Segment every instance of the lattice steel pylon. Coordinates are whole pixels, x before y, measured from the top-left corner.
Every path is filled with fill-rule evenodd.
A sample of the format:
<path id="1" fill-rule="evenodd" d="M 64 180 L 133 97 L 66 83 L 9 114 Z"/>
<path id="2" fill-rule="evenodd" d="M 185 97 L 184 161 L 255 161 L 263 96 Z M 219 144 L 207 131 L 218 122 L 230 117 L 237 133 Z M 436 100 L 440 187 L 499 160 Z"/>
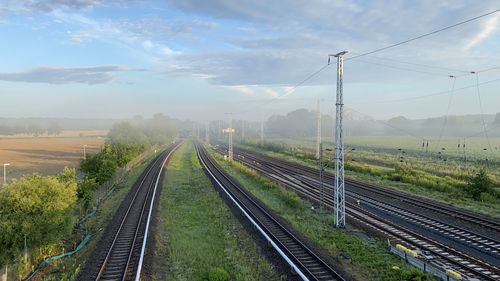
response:
<path id="1" fill-rule="evenodd" d="M 320 103 L 320 99 L 318 99 L 317 102 L 317 134 L 316 155 L 316 159 L 320 160 L 319 159 L 320 157 L 320 153 L 321 135 L 321 120 Z"/>
<path id="2" fill-rule="evenodd" d="M 233 124 L 232 113 L 225 113 L 230 115 L 230 126 L 227 128 L 222 130 L 224 134 L 225 133 L 228 133 L 228 160 L 231 161 L 233 160 L 233 134 L 235 131 L 233 128 Z"/>
<path id="3" fill-rule="evenodd" d="M 261 145 L 264 145 L 264 121 L 261 121 L 260 135 L 261 141 Z"/>
<path id="4" fill-rule="evenodd" d="M 335 194 L 334 219 L 335 227 L 340 228 L 345 228 L 345 193 L 344 170 L 344 151 L 343 128 L 343 61 L 344 61 L 343 57 L 348 51 L 344 51 L 334 55 L 329 55 L 337 58 L 337 80 L 336 103 L 336 119 L 335 142 L 335 177 L 334 190 Z"/>
<path id="5" fill-rule="evenodd" d="M 205 140 L 207 144 L 210 144 L 210 123 L 208 123 L 206 124 L 205 135 Z"/>

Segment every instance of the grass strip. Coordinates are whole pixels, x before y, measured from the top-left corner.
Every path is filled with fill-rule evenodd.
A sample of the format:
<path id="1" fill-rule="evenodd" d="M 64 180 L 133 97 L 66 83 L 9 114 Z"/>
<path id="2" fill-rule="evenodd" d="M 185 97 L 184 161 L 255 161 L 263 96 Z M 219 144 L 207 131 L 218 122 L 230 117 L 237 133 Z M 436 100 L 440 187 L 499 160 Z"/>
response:
<path id="1" fill-rule="evenodd" d="M 198 160 L 192 143 L 186 142 L 174 154 L 167 169 L 159 202 L 158 228 L 154 235 L 157 247 L 154 254 L 153 275 L 152 280 L 209 280 L 224 271 L 229 274 L 231 280 L 280 280 L 280 276 L 274 271 L 273 267 L 262 255 L 259 248 L 221 198 L 203 171 Z"/>

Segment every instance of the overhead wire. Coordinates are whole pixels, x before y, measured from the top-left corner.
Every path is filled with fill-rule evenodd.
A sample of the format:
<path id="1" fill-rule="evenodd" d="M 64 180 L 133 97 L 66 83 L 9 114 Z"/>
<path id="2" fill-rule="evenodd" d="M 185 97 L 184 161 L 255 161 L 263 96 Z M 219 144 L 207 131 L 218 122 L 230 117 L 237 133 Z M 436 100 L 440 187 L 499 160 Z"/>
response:
<path id="1" fill-rule="evenodd" d="M 379 52 L 402 45 L 437 33 L 471 22 L 487 16 L 491 15 L 500 11 L 500 9 L 496 9 L 487 13 L 450 25 L 421 35 L 387 46 L 353 56 L 354 57 L 348 57 L 344 59 L 345 61 L 350 60 L 356 59 L 361 57 L 373 54 Z M 327 68 L 332 64 L 328 63 L 312 73 L 288 90 L 283 94 L 277 97 L 271 99 L 263 105 L 270 103 L 288 96 L 295 92 L 295 90 L 320 73 Z M 246 113 L 252 110 L 248 110 L 240 113 Z"/>
<path id="2" fill-rule="evenodd" d="M 444 91 L 441 91 L 433 93 L 405 98 L 395 99 L 376 101 L 360 102 L 352 103 L 355 104 L 377 104 L 388 103 L 403 102 L 421 99 L 449 94 L 451 92 L 448 90 Z M 498 82 L 500 81 L 500 78 L 496 78 L 498 79 L 494 79 L 479 83 L 479 85 L 483 85 Z M 474 85 L 470 85 L 455 89 L 455 92 L 458 91 L 464 90 L 477 87 L 476 86 L 476 84 L 472 84 Z"/>
<path id="3" fill-rule="evenodd" d="M 350 60 L 357 59 L 357 58 L 369 55 L 389 49 L 420 39 L 426 37 L 430 36 L 449 29 L 465 24 L 496 13 L 500 11 L 500 9 L 496 9 L 487 13 L 456 23 L 452 25 L 447 26 L 431 32 L 426 33 L 422 35 L 411 38 L 397 43 L 393 44 L 380 48 L 347 58 L 344 60 Z"/>
<path id="4" fill-rule="evenodd" d="M 443 136 L 444 130 L 447 124 L 448 119 L 448 115 L 450 110 L 453 98 L 456 81 L 456 77 L 454 76 L 450 76 L 450 78 L 453 78 L 452 86 L 451 88 L 450 95 L 447 108 L 445 113 L 443 122 L 441 128 L 438 140 L 436 144 L 436 149 L 439 149 L 439 146 L 441 142 L 441 140 Z"/>
<path id="5" fill-rule="evenodd" d="M 446 67 L 417 63 L 399 60 L 397 60 L 393 58 L 383 58 L 375 56 L 369 56 L 370 59 L 374 59 L 386 61 L 395 62 L 395 63 L 411 65 L 426 68 L 437 69 L 445 71 L 448 73 L 451 71 L 451 72 L 470 73 L 470 71 L 468 70 L 464 70 Z M 353 52 L 349 52 L 352 54 L 356 55 L 358 53 Z"/>
<path id="6" fill-rule="evenodd" d="M 399 70 L 412 72 L 424 74 L 435 76 L 445 76 L 445 74 L 431 72 L 419 70 L 411 69 L 385 64 L 363 60 L 358 59 L 357 62 L 361 62 L 363 63 L 375 65 Z"/>
<path id="7" fill-rule="evenodd" d="M 475 73 L 476 79 L 476 86 L 478 99 L 482 122 L 484 133 L 488 143 L 488 146 L 490 150 L 490 152 L 493 152 L 487 130 L 486 129 L 486 123 L 484 118 L 484 114 L 481 97 L 479 85 L 479 77 L 477 72 Z"/>
<path id="8" fill-rule="evenodd" d="M 345 58 L 345 60 L 352 60 L 390 49 L 395 47 L 421 39 L 453 28 L 479 19 L 491 15 L 500 11 L 500 8 L 487 13 L 438 29 L 406 40 L 377 49 Z M 266 102 L 264 105 L 268 104 L 274 101 L 279 100 L 288 96 L 295 92 L 295 90 L 330 66 L 330 62 L 312 73 L 281 95 Z M 476 76 L 476 85 L 483 124 L 483 130 L 488 140 L 488 144 L 491 152 L 491 146 L 485 124 L 479 87 L 478 72 L 475 72 Z M 369 62 L 359 60 L 362 62 L 408 71 L 417 72 L 427 74 L 431 74 L 430 72 L 424 71 L 412 70 L 391 66 Z M 453 84 L 447 109 L 447 113 L 445 116 L 445 121 L 450 109 L 452 98 L 455 91 L 454 86 L 455 88 L 456 75 Z M 442 93 L 438 93 L 422 96 L 415 97 L 408 99 L 399 99 L 399 101 L 405 100 L 416 99 L 432 96 L 445 94 L 449 92 L 449 91 Z M 412 136 L 421 139 L 421 136 L 417 136 L 410 132 L 400 128 L 398 128 L 386 122 L 382 122 L 391 127 L 403 131 Z M 500 67 L 489 68 L 483 71 L 487 71 L 500 68 Z M 440 135 L 440 139 L 441 139 L 445 124 L 444 122 Z M 499 78 L 495 80 L 492 80 L 485 83 L 491 83 L 500 80 Z M 468 87 L 464 87 L 460 89 L 470 88 Z M 250 110 L 239 113 L 249 112 Z M 432 68 L 430 65 L 426 67 Z M 463 73 L 467 71 L 459 71 Z M 412 64 L 411 62 L 406 64 Z M 438 66 L 433 68 L 439 68 Z M 437 75 L 433 73 L 432 75 Z"/>

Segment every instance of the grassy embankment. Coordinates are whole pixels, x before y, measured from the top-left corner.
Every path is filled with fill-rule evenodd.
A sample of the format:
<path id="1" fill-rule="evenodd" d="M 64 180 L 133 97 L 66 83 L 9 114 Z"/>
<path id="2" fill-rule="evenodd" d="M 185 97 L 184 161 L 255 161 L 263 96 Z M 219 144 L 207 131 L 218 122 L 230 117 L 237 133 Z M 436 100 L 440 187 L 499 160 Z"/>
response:
<path id="1" fill-rule="evenodd" d="M 204 173 L 197 158 L 194 146 L 190 143 L 186 143 L 173 155 L 166 172 L 164 185 L 159 202 L 158 228 L 154 235 L 157 247 L 154 253 L 153 280 L 211 280 L 208 276 L 218 270 L 227 272 L 232 280 L 279 280 L 280 278 L 273 270 L 273 266 L 262 256 L 258 247 L 239 222 L 233 215 Z"/>
<path id="2" fill-rule="evenodd" d="M 298 231 L 308 239 L 326 251 L 330 256 L 337 257 L 340 253 L 345 253 L 351 256 L 351 262 L 339 261 L 344 270 L 357 280 L 381 280 L 385 281 L 420 280 L 428 280 L 433 279 L 405 263 L 400 258 L 389 253 L 385 242 L 377 239 L 366 238 L 358 233 L 351 233 L 333 228 L 333 219 L 330 213 L 323 213 L 312 209 L 310 203 L 301 199 L 298 195 L 279 186 L 242 165 L 235 162 L 229 163 L 219 154 L 210 149 L 211 156 L 233 177 L 277 214 L 286 220 Z"/>
<path id="3" fill-rule="evenodd" d="M 37 278 L 43 275 L 43 280 L 66 281 L 76 280 L 86 261 L 90 256 L 96 244 L 101 238 L 102 232 L 111 219 L 123 200 L 146 167 L 161 151 L 160 148 L 157 153 L 153 153 L 154 149 L 153 149 L 140 156 L 144 159 L 124 175 L 116 186 L 116 189 L 112 196 L 102 203 L 95 215 L 88 220 L 85 224 L 89 230 L 93 235 L 91 242 L 79 253 L 73 256 L 65 258 L 46 267 L 43 271 Z M 69 239 L 68 243 L 80 241 L 81 234 L 79 230 L 73 238 Z"/>
<path id="4" fill-rule="evenodd" d="M 480 198 L 475 199 L 468 195 L 468 179 L 474 172 L 472 163 L 461 165 L 459 159 L 449 158 L 448 162 L 440 161 L 429 161 L 412 151 L 399 152 L 393 155 L 381 148 L 375 149 L 361 148 L 357 147 L 354 151 L 346 150 L 346 176 L 350 178 L 397 189 L 448 203 L 495 217 L 500 217 L 500 185 L 498 177 L 491 167 L 498 164 L 491 163 L 488 173 L 493 182 L 493 190 L 489 193 L 482 193 Z M 241 147 L 267 155 L 316 168 L 318 164 L 313 153 L 309 150 L 298 147 L 291 148 L 284 144 L 268 143 L 263 147 L 257 144 L 249 142 Z M 333 163 L 329 161 L 327 170 L 332 172 Z M 333 155 L 324 155 L 328 159 L 332 159 Z M 396 161 L 401 158 L 403 162 Z"/>

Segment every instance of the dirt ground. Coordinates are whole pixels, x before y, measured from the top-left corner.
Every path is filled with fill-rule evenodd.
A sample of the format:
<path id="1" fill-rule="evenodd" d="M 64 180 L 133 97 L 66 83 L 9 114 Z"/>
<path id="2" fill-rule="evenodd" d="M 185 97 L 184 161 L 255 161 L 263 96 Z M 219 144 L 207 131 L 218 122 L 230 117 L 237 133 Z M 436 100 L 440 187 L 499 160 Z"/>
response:
<path id="1" fill-rule="evenodd" d="M 7 168 L 7 181 L 9 182 L 14 178 L 18 178 L 25 174 L 37 172 L 44 175 L 49 175 L 56 174 L 66 166 L 71 167 L 76 167 L 83 156 L 83 146 L 86 145 L 86 153 L 95 153 L 100 149 L 104 142 L 105 133 L 87 132 L 79 132 L 71 134 L 65 134 L 55 137 L 27 137 L 23 136 L 13 137 L 0 137 L 0 184 L 3 183 L 3 163 L 11 163 Z"/>

